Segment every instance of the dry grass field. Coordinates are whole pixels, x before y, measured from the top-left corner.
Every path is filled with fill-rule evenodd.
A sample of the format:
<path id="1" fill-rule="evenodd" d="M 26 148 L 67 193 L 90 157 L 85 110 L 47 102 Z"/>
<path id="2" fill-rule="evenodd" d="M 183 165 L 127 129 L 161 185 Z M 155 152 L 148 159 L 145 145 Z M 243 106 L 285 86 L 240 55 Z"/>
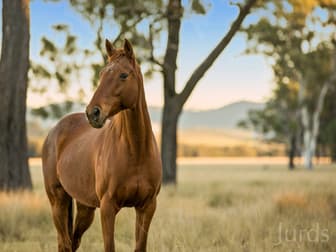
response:
<path id="1" fill-rule="evenodd" d="M 239 157 L 244 156 L 248 157 L 265 156 L 281 156 L 286 155 L 285 144 L 267 142 L 258 137 L 251 131 L 240 129 L 216 129 L 195 128 L 191 129 L 179 129 L 178 134 L 178 142 L 179 146 L 178 151 L 178 157 L 220 157 L 224 156 L 229 157 Z M 160 147 L 160 135 L 158 131 L 156 131 L 156 138 Z"/>
<path id="2" fill-rule="evenodd" d="M 238 251 L 247 252 L 251 251 L 314 252 L 336 251 L 336 167 L 331 165 L 320 165 L 313 171 L 298 170 L 289 172 L 284 165 L 278 164 L 266 165 L 256 162 L 252 164 L 239 164 L 239 162 L 227 164 L 199 162 L 181 162 L 178 175 L 178 187 L 164 187 L 159 197 L 158 209 L 153 220 L 149 237 L 148 250 L 155 252 L 191 252 L 198 251 L 207 252 Z M 56 233 L 51 220 L 49 205 L 44 192 L 40 165 L 34 164 L 31 168 L 34 184 L 33 193 L 9 194 L 0 194 L 0 252 L 23 252 L 57 251 Z M 116 251 L 133 251 L 134 239 L 134 223 L 135 215 L 133 209 L 123 209 L 117 217 L 116 230 Z M 80 251 L 103 251 L 102 237 L 99 219 L 99 211 L 96 211 L 95 221 L 89 231 L 84 235 Z"/>

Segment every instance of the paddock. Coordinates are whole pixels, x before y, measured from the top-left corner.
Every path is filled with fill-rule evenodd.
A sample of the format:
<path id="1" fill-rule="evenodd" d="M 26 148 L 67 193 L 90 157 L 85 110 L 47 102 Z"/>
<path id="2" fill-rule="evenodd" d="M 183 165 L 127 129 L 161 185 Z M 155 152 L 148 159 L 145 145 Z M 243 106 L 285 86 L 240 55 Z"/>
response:
<path id="1" fill-rule="evenodd" d="M 148 251 L 156 252 L 221 251 L 277 251 L 286 252 L 291 250 L 312 252 L 333 251 L 336 246 L 336 186 L 335 182 L 336 165 L 324 164 L 318 165 L 314 171 L 307 171 L 302 168 L 292 171 L 287 171 L 285 159 L 278 164 L 264 163 L 257 159 L 252 164 L 240 163 L 236 158 L 234 164 L 223 163 L 215 159 L 197 162 L 185 159 L 179 161 L 178 187 L 163 187 L 158 199 L 158 208 L 149 232 Z M 49 206 L 43 187 L 41 168 L 39 159 L 31 160 L 31 169 L 34 185 L 34 192 L 11 195 L 1 194 L 0 199 L 0 251 L 8 252 L 45 251 L 57 251 L 56 231 L 52 223 Z M 124 209 L 117 217 L 115 238 L 117 251 L 131 251 L 134 246 L 134 220 L 135 214 L 133 209 Z M 93 225 L 84 236 L 79 251 L 103 251 L 99 214 L 97 210 Z"/>

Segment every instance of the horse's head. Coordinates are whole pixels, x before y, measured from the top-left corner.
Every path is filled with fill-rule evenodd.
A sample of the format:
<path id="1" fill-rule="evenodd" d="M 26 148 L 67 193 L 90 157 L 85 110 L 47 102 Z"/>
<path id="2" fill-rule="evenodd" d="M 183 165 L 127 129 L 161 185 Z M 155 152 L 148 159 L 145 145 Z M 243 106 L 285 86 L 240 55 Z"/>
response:
<path id="1" fill-rule="evenodd" d="M 111 117 L 121 111 L 121 110 L 134 108 L 137 102 L 139 89 L 139 79 L 137 73 L 137 65 L 133 51 L 132 46 L 128 40 L 125 40 L 123 49 L 115 49 L 107 39 L 105 42 L 106 49 L 108 56 L 108 63 L 101 71 L 99 83 L 98 87 L 86 109 L 86 115 L 92 127 L 97 128 L 101 128 L 104 124 L 107 118 Z"/>

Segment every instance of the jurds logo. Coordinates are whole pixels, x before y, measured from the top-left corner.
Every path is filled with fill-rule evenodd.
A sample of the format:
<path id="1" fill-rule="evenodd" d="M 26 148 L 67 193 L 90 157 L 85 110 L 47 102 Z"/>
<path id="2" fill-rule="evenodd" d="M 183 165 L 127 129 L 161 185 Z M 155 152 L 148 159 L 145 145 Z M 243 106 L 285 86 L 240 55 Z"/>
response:
<path id="1" fill-rule="evenodd" d="M 328 229 L 324 228 L 321 228 L 319 223 L 317 223 L 313 224 L 310 228 L 292 228 L 284 227 L 282 223 L 279 223 L 278 230 L 278 234 L 277 241 L 275 241 L 274 246 L 278 246 L 282 244 L 283 243 L 292 243 L 313 242 L 317 243 L 324 242 L 328 242 L 330 238 Z"/>

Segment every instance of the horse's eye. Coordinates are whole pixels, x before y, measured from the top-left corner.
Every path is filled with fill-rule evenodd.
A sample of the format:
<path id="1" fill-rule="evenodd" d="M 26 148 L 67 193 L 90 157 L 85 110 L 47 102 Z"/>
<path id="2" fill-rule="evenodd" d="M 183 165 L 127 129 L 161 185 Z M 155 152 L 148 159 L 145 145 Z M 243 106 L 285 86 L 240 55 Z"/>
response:
<path id="1" fill-rule="evenodd" d="M 119 79 L 125 80 L 128 76 L 128 74 L 126 73 L 121 73 L 119 77 L 121 78 Z"/>

